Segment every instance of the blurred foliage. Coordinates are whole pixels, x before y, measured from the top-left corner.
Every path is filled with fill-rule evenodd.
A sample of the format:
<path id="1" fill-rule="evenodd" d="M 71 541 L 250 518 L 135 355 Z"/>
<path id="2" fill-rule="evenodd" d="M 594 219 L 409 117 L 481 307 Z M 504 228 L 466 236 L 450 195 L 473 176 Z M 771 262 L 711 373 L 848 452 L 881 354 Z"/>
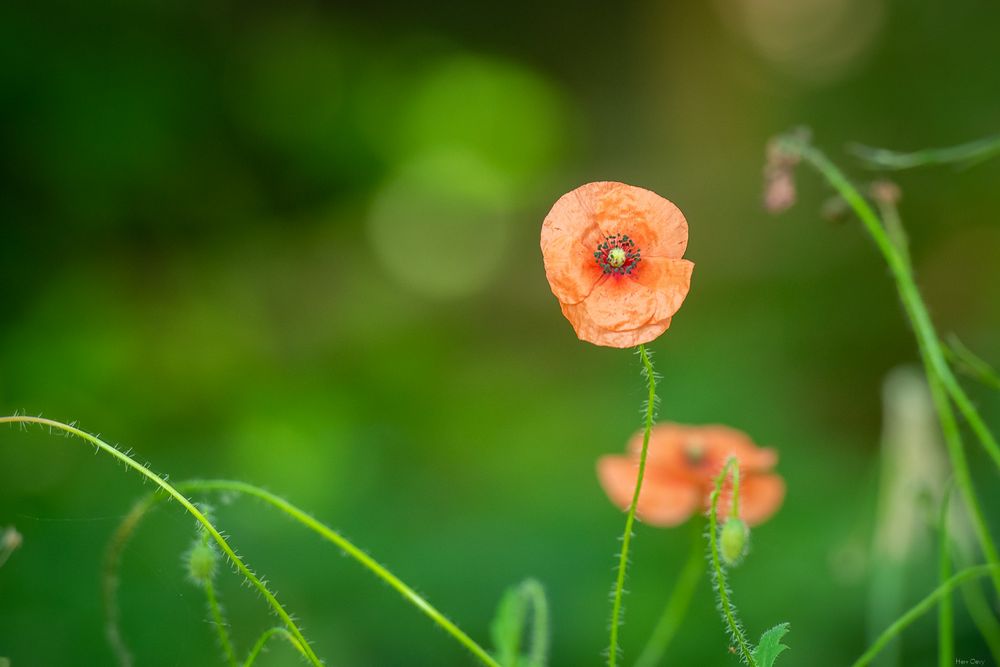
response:
<path id="1" fill-rule="evenodd" d="M 917 354 L 883 267 L 852 221 L 832 227 L 818 218 L 823 187 L 803 177 L 800 205 L 776 222 L 759 209 L 762 154 L 768 136 L 805 121 L 831 150 L 852 141 L 903 150 L 952 145 L 996 133 L 999 5 L 888 1 L 629 3 L 340 3 L 28 2 L 0 3 L 0 286 L 0 412 L 43 413 L 103 433 L 172 478 L 231 476 L 267 486 L 343 530 L 483 642 L 503 590 L 530 575 L 544 583 L 551 603 L 553 665 L 597 664 L 606 641 L 607 593 L 622 519 L 598 489 L 592 465 L 599 454 L 620 450 L 637 425 L 643 384 L 630 354 L 579 344 L 549 294 L 536 244 L 540 221 L 557 196 L 588 180 L 614 179 L 649 187 L 679 204 L 692 224 L 688 255 L 697 265 L 692 293 L 667 334 L 653 345 L 662 383 L 662 417 L 689 423 L 726 422 L 779 449 L 790 493 L 783 511 L 754 534 L 754 550 L 732 578 L 748 628 L 765 628 L 779 614 L 795 632 L 788 664 L 843 665 L 864 648 L 869 544 L 874 520 L 882 377 Z M 0 525 L 15 524 L 25 542 L 0 571 L 0 653 L 17 665 L 109 664 L 100 611 L 99 572 L 104 544 L 143 486 L 82 446 L 35 431 L 0 434 Z M 388 589 L 311 537 L 248 501 L 218 507 L 219 520 L 251 565 L 270 579 L 331 665 L 469 665 L 473 660 Z M 965 171 L 931 168 L 897 175 L 917 273 L 938 324 L 994 365 L 1000 358 L 1000 203 L 996 196 L 1000 160 Z M 125 633 L 140 665 L 219 665 L 202 598 L 184 582 L 181 559 L 193 526 L 177 507 L 157 508 L 125 554 L 121 591 Z M 686 557 L 686 531 L 639 528 L 623 639 L 626 657 L 637 655 Z M 668 655 L 675 664 L 723 664 L 729 657 L 706 581 Z M 220 576 L 221 595 L 243 650 L 269 624 L 265 609 L 234 577 Z M 913 551 L 904 598 L 911 603 L 933 588 L 935 558 L 929 547 Z M 906 634 L 900 657 L 905 665 L 933 664 L 933 618 Z M 963 611 L 956 619 L 956 656 L 985 657 L 986 650 Z M 1000 425 L 1000 397 L 971 386 L 988 422 Z M 290 647 L 276 644 L 261 667 L 294 661 Z M 1000 507 L 1000 490 L 986 471 L 984 507 Z"/>

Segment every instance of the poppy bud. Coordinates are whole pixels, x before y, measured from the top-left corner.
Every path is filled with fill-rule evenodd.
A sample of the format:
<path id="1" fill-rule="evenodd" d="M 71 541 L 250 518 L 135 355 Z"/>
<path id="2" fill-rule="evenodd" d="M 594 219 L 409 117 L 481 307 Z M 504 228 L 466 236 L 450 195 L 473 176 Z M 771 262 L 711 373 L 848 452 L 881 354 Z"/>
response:
<path id="1" fill-rule="evenodd" d="M 869 192 L 870 196 L 877 202 L 882 204 L 897 205 L 902 196 L 901 190 L 899 186 L 893 182 L 888 180 L 879 180 L 874 182 L 870 185 Z"/>
<path id="2" fill-rule="evenodd" d="M 734 567 L 740 563 L 748 550 L 750 531 L 745 522 L 740 519 L 731 517 L 727 519 L 720 531 L 720 554 L 723 561 L 727 566 Z"/>
<path id="3" fill-rule="evenodd" d="M 213 545 L 198 539 L 186 553 L 185 558 L 189 579 L 198 586 L 203 586 L 214 578 L 217 567 L 218 555 Z"/>

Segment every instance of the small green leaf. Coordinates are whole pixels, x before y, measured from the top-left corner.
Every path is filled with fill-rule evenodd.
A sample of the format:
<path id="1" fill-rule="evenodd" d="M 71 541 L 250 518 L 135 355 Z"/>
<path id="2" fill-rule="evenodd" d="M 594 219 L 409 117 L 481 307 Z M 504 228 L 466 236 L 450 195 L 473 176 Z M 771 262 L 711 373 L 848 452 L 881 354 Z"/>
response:
<path id="1" fill-rule="evenodd" d="M 976 355 L 954 335 L 950 335 L 944 350 L 947 360 L 953 364 L 956 370 L 977 380 L 989 387 L 1000 390 L 1000 375 L 984 360 Z"/>
<path id="2" fill-rule="evenodd" d="M 530 579 L 510 588 L 504 593 L 491 626 L 491 635 L 495 649 L 494 654 L 498 662 L 505 667 L 545 667 L 548 649 L 548 607 L 543 589 L 538 582 Z M 527 630 L 528 645 L 522 652 L 522 641 Z M 529 629 L 529 615 L 532 623 Z"/>
<path id="3" fill-rule="evenodd" d="M 789 624 L 787 622 L 779 624 L 763 633 L 756 648 L 753 651 L 754 662 L 760 667 L 773 667 L 775 661 L 778 655 L 789 647 L 781 642 L 782 637 L 787 633 Z"/>
<path id="4" fill-rule="evenodd" d="M 526 619 L 527 607 L 518 587 L 511 587 L 504 593 L 491 626 L 491 634 L 494 644 L 497 661 L 502 665 L 514 665 L 519 661 L 521 640 Z"/>

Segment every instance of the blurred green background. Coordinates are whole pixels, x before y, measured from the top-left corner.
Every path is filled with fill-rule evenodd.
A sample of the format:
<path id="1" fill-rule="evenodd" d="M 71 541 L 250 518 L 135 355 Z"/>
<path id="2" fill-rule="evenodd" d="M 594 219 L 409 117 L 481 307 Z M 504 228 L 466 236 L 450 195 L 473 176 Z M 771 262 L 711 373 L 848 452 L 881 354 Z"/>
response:
<path id="1" fill-rule="evenodd" d="M 644 391 L 635 356 L 578 342 L 547 287 L 537 243 L 541 220 L 557 197 L 585 181 L 620 180 L 655 190 L 680 205 L 691 225 L 688 257 L 697 263 L 691 294 L 668 333 L 652 345 L 663 380 L 661 417 L 688 423 L 726 422 L 779 449 L 789 494 L 782 512 L 754 533 L 754 552 L 731 581 L 751 636 L 784 619 L 790 622 L 788 665 L 847 665 L 866 645 L 883 377 L 917 355 L 885 268 L 855 221 L 830 225 L 818 216 L 827 191 L 813 174 L 800 173 L 800 205 L 775 220 L 759 206 L 763 147 L 770 136 L 802 122 L 845 166 L 858 166 L 840 150 L 851 140 L 904 149 L 959 143 L 999 130 L 1000 4 L 876 0 L 432 3 L 18 2 L 0 4 L 0 225 L 0 408 L 73 421 L 128 448 L 172 480 L 222 476 L 262 484 L 345 532 L 482 641 L 503 588 L 530 575 L 546 584 L 553 612 L 553 666 L 597 665 L 607 641 L 608 593 L 623 520 L 595 483 L 595 457 L 620 450 L 637 425 Z M 0 571 L 0 653 L 17 666 L 112 665 L 103 634 L 99 574 L 104 544 L 131 503 L 151 487 L 76 441 L 0 428 L 0 525 L 17 525 L 25 544 Z M 396 594 L 329 546 L 249 500 L 218 507 L 218 518 L 243 556 L 269 579 L 330 665 L 472 665 L 473 659 Z M 1000 160 L 967 170 L 925 169 L 898 176 L 918 274 L 936 322 L 986 358 L 1000 361 Z M 201 593 L 184 580 L 180 557 L 195 529 L 177 505 L 166 505 L 145 522 L 125 556 L 120 596 L 126 636 L 140 666 L 220 665 Z M 688 551 L 689 530 L 638 528 L 623 639 L 625 656 L 637 656 Z M 705 580 L 667 657 L 673 665 L 734 665 Z M 269 622 L 263 601 L 226 575 L 221 591 L 242 651 Z M 934 588 L 935 554 L 924 530 L 906 564 L 904 603 Z M 906 634 L 897 665 L 935 665 L 932 616 Z M 957 617 L 957 658 L 990 659 L 963 610 Z M 973 451 L 995 532 L 1000 531 L 996 478 Z M 988 421 L 1000 426 L 1000 396 L 969 384 Z M 259 665 L 298 664 L 288 647 L 277 644 Z"/>

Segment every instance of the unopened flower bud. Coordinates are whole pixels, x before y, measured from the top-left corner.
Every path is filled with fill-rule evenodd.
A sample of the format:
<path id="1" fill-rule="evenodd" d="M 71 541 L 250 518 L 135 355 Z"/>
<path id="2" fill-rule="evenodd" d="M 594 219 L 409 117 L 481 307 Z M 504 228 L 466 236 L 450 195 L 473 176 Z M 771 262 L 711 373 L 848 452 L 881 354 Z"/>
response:
<path id="1" fill-rule="evenodd" d="M 199 586 L 203 586 L 214 578 L 217 567 L 218 554 L 214 546 L 199 539 L 192 546 L 186 554 L 185 560 L 189 578 L 194 583 Z"/>
<path id="2" fill-rule="evenodd" d="M 769 171 L 765 176 L 764 208 L 771 213 L 780 213 L 792 207 L 796 200 L 796 188 L 791 168 L 780 168 Z"/>
<path id="3" fill-rule="evenodd" d="M 740 563 L 748 550 L 750 532 L 746 523 L 740 519 L 731 517 L 727 519 L 720 531 L 720 554 L 723 561 L 727 566 L 734 567 Z"/>
<path id="4" fill-rule="evenodd" d="M 870 186 L 869 193 L 874 200 L 880 203 L 894 205 L 898 204 L 902 196 L 900 187 L 896 183 L 884 179 L 873 182 Z"/>

